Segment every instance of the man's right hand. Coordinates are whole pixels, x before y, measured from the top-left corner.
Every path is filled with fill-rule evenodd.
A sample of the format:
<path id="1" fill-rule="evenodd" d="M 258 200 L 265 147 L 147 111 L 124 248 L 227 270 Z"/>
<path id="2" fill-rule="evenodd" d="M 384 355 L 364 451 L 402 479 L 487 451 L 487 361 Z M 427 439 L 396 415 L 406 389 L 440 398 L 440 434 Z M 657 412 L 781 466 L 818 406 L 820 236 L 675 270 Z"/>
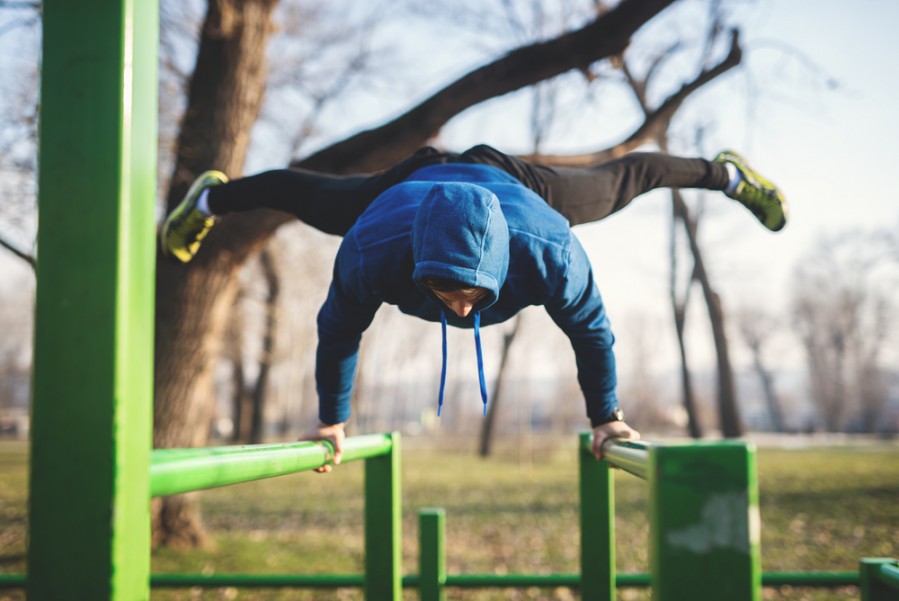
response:
<path id="1" fill-rule="evenodd" d="M 334 452 L 332 459 L 334 465 L 340 464 L 343 450 L 343 441 L 345 437 L 345 423 L 327 424 L 320 422 L 311 428 L 298 439 L 300 441 L 327 441 L 333 446 Z M 327 464 L 321 467 L 316 468 L 315 472 L 324 473 L 331 472 L 333 468 L 331 464 Z"/>

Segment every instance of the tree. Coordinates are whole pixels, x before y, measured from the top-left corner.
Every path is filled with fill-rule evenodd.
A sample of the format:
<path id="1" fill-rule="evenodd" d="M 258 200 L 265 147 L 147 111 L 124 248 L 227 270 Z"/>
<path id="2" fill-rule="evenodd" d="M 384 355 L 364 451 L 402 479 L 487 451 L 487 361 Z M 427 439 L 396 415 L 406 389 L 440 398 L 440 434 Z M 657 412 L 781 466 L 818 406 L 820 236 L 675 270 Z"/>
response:
<path id="1" fill-rule="evenodd" d="M 883 244 L 890 239 L 878 232 L 861 233 L 822 240 L 817 247 L 797 268 L 792 296 L 793 324 L 805 350 L 811 393 L 824 428 L 831 433 L 848 427 L 867 432 L 877 432 L 887 398 L 883 358 L 884 352 L 895 337 L 896 285 L 898 281 L 895 262 L 889 259 L 889 248 Z"/>
<path id="2" fill-rule="evenodd" d="M 772 337 L 782 327 L 780 321 L 771 315 L 760 309 L 743 308 L 737 315 L 737 326 L 744 342 L 749 349 L 753 359 L 753 366 L 760 379 L 763 393 L 768 410 L 772 431 L 781 433 L 786 431 L 783 407 L 774 385 L 774 375 L 765 360 L 766 350 Z"/>

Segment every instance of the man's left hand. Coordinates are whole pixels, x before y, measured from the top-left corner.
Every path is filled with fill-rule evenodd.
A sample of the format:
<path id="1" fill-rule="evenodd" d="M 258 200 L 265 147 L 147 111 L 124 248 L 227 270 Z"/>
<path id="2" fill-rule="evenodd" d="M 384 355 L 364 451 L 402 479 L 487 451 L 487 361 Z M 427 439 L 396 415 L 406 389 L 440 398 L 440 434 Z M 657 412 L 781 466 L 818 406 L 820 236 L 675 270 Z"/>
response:
<path id="1" fill-rule="evenodd" d="M 614 421 L 596 426 L 593 430 L 593 439 L 592 450 L 598 461 L 602 459 L 602 444 L 607 440 L 611 438 L 619 438 L 629 440 L 636 440 L 640 438 L 640 434 L 623 421 Z"/>

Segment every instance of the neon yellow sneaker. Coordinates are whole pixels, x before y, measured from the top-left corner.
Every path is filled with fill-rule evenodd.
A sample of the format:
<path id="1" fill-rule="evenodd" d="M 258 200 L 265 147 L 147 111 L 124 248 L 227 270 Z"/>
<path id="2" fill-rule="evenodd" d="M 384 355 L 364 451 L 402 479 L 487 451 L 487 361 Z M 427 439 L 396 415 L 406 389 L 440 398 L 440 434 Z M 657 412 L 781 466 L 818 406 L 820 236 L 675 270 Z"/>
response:
<path id="1" fill-rule="evenodd" d="M 785 226 L 788 216 L 788 205 L 783 195 L 776 185 L 764 178 L 757 172 L 751 168 L 746 160 L 735 152 L 726 150 L 721 152 L 714 158 L 713 162 L 720 163 L 730 163 L 738 170 L 742 178 L 734 190 L 726 193 L 729 197 L 738 201 L 751 211 L 762 224 L 771 231 L 779 231 Z"/>
<path id="2" fill-rule="evenodd" d="M 197 207 L 197 202 L 202 191 L 211 186 L 225 183 L 229 180 L 225 174 L 218 171 L 205 171 L 193 183 L 182 201 L 168 216 L 165 221 L 161 233 L 161 246 L 164 256 L 172 257 L 183 263 L 188 263 L 197 253 L 201 243 L 217 220 L 217 217 L 204 215 Z"/>

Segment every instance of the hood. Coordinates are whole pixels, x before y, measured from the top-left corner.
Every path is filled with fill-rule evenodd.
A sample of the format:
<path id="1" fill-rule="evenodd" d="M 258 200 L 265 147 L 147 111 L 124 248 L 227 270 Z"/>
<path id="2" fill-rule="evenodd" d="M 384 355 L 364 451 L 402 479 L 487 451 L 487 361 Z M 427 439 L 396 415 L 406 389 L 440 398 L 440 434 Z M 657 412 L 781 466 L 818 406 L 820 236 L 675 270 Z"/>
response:
<path id="1" fill-rule="evenodd" d="M 488 296 L 473 308 L 473 320 L 480 389 L 485 416 L 488 404 L 479 327 L 480 311 L 495 303 L 508 272 L 510 249 L 509 229 L 500 207 L 499 200 L 493 192 L 474 183 L 436 183 L 424 197 L 412 224 L 413 279 L 433 298 L 433 294 L 421 285 L 421 280 L 428 277 L 455 280 L 469 287 L 480 287 L 488 290 Z M 447 367 L 446 312 L 441 303 L 442 345 L 442 365 L 438 403 L 438 417 L 441 413 L 444 398 Z"/>
<path id="2" fill-rule="evenodd" d="M 428 277 L 450 279 L 471 287 L 481 287 L 489 292 L 488 297 L 478 305 L 478 309 L 484 309 L 495 303 L 508 271 L 509 259 L 509 230 L 496 195 L 488 189 L 469 183 L 437 183 L 429 190 L 418 209 L 412 225 L 413 278 L 417 283 Z"/>

